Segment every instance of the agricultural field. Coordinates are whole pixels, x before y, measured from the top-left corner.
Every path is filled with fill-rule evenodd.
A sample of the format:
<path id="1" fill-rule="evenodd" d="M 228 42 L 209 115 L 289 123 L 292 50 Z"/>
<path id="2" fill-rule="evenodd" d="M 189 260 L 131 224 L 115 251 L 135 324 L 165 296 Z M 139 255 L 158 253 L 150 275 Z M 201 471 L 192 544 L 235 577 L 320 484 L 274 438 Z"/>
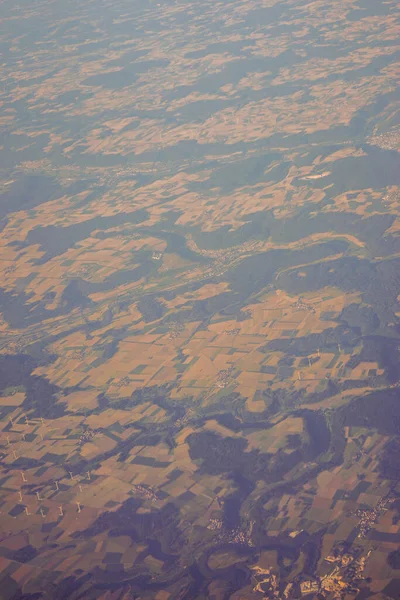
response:
<path id="1" fill-rule="evenodd" d="M 6 600 L 228 600 L 321 598 L 325 600 L 396 600 L 400 589 L 400 403 L 400 255 L 399 12 L 396 0 L 309 0 L 263 0 L 216 2 L 113 0 L 11 2 L 2 1 L 0 44 L 4 56 L 0 78 L 1 124 L 0 165 L 0 596 Z"/>

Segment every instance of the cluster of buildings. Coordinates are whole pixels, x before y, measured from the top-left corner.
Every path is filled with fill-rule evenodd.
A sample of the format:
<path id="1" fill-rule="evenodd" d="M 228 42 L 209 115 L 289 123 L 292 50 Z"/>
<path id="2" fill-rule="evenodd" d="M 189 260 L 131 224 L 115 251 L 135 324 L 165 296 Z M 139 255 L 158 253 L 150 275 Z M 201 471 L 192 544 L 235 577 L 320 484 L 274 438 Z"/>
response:
<path id="1" fill-rule="evenodd" d="M 222 370 L 218 372 L 216 385 L 220 388 L 224 388 L 228 386 L 231 381 L 234 368 L 233 366 L 232 366 L 227 369 L 223 370 Z"/>
<path id="2" fill-rule="evenodd" d="M 295 308 L 298 310 L 302 310 L 309 311 L 315 314 L 316 310 L 312 305 L 306 304 L 300 296 L 295 304 Z"/>
<path id="3" fill-rule="evenodd" d="M 174 426 L 177 428 L 181 428 L 187 425 L 193 417 L 197 416 L 196 415 L 195 411 L 193 409 L 189 408 L 183 416 L 179 418 L 174 422 Z"/>
<path id="4" fill-rule="evenodd" d="M 6 348 L 7 352 L 10 353 L 17 354 L 21 352 L 23 352 L 23 350 L 25 346 L 23 342 L 24 341 L 14 340 L 9 340 L 5 335 L 4 338 L 5 341 L 0 344 L 0 349 Z M 13 393 L 9 393 L 8 395 L 13 395 Z"/>
<path id="5" fill-rule="evenodd" d="M 99 434 L 101 430 L 97 429 L 95 429 L 87 428 L 81 435 L 79 439 L 79 445 L 82 445 L 93 440 L 95 436 Z"/>
<path id="6" fill-rule="evenodd" d="M 119 388 L 124 387 L 130 385 L 131 381 L 131 379 L 127 376 L 125 376 L 118 381 L 114 381 L 113 384 L 114 387 Z"/>
<path id="7" fill-rule="evenodd" d="M 85 353 L 83 349 L 79 350 L 74 350 L 71 355 L 71 358 L 75 360 L 83 360 L 85 356 Z"/>
<path id="8" fill-rule="evenodd" d="M 376 145 L 383 149 L 388 150 L 393 150 L 397 151 L 400 146 L 400 131 L 393 131 L 385 133 L 371 138 L 370 141 L 371 143 Z"/>
<path id="9" fill-rule="evenodd" d="M 159 498 L 157 494 L 151 487 L 147 487 L 143 485 L 139 484 L 137 485 L 133 485 L 133 491 L 140 494 L 146 498 L 153 502 L 155 502 L 160 499 Z"/>
<path id="10" fill-rule="evenodd" d="M 221 519 L 213 518 L 211 518 L 207 527 L 207 529 L 212 530 L 219 530 L 222 528 L 223 522 Z"/>
<path id="11" fill-rule="evenodd" d="M 400 190 L 396 190 L 392 189 L 384 195 L 383 200 L 385 202 L 391 203 L 395 203 L 397 204 L 400 200 Z"/>
<path id="12" fill-rule="evenodd" d="M 184 325 L 179 322 L 175 321 L 171 323 L 170 328 L 169 339 L 174 339 L 178 337 L 180 333 L 184 330 Z"/>
<path id="13" fill-rule="evenodd" d="M 395 500 L 389 496 L 385 496 L 380 498 L 375 508 L 367 509 L 360 508 L 356 510 L 355 514 L 359 519 L 358 528 L 359 526 L 359 532 L 357 537 L 361 539 L 365 538 L 367 534 L 372 527 L 377 521 L 382 511 L 386 509 L 388 505 L 392 503 Z"/>
<path id="14" fill-rule="evenodd" d="M 238 527 L 231 530 L 227 530 L 222 532 L 218 538 L 218 542 L 230 543 L 234 544 L 245 545 L 251 547 L 255 546 L 251 539 L 251 533 L 240 527 Z"/>
<path id="15" fill-rule="evenodd" d="M 359 517 L 359 521 L 358 525 L 359 531 L 357 538 L 361 539 L 365 538 L 367 534 L 372 527 L 376 522 L 379 516 L 379 512 L 375 509 L 363 509 L 359 508 L 355 513 L 356 516 Z"/>
<path id="16" fill-rule="evenodd" d="M 77 275 L 87 279 L 95 274 L 98 268 L 98 267 L 97 263 L 85 263 L 80 266 L 79 267 L 76 272 Z"/>
<path id="17" fill-rule="evenodd" d="M 206 276 L 213 277 L 219 277 L 221 276 L 227 271 L 228 267 L 225 260 L 219 259 L 214 263 L 210 263 L 212 264 L 207 265 L 206 273 Z"/>
<path id="18" fill-rule="evenodd" d="M 185 414 L 184 416 L 178 419 L 174 422 L 174 425 L 178 428 L 184 427 L 189 421 L 190 419 L 189 415 Z"/>
<path id="19" fill-rule="evenodd" d="M 232 263 L 244 254 L 248 252 L 253 252 L 257 246 L 257 242 L 251 241 L 222 250 L 206 250 L 199 248 L 191 235 L 187 235 L 187 247 L 194 252 L 203 256 L 213 259 L 212 263 L 206 265 L 203 275 L 212 276 L 220 276 L 224 274 Z"/>
<path id="20" fill-rule="evenodd" d="M 236 328 L 228 330 L 227 330 L 224 332 L 228 335 L 234 336 L 239 334 L 240 332 L 240 328 Z"/>

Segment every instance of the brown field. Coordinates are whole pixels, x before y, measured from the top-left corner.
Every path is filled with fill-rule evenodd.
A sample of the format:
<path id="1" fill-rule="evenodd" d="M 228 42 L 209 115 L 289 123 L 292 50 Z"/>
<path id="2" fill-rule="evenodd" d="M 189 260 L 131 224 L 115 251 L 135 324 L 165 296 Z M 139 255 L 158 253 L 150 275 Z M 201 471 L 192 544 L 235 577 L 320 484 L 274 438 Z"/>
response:
<path id="1" fill-rule="evenodd" d="M 7 48 L 0 80 L 3 124 L 0 238 L 0 359 L 18 358 L 19 377 L 0 371 L 10 382 L 0 395 L 2 459 L 0 572 L 18 586 L 7 598 L 39 593 L 51 597 L 61 595 L 51 585 L 80 575 L 79 569 L 104 583 L 119 574 L 124 582 L 134 582 L 138 573 L 151 582 L 150 590 L 140 590 L 142 600 L 184 598 L 192 582 L 189 568 L 227 535 L 224 519 L 225 500 L 239 491 L 231 471 L 192 457 L 190 434 L 208 434 L 235 444 L 248 443 L 243 457 L 268 455 L 272 465 L 283 457 L 289 468 L 269 480 L 259 469 L 238 511 L 241 530 L 248 532 L 255 514 L 256 540 L 308 533 L 322 536 L 318 572 L 327 572 L 326 559 L 337 542 L 359 533 L 358 509 L 374 508 L 392 488 L 398 496 L 398 485 L 380 477 L 380 462 L 391 437 L 372 427 L 345 427 L 343 461 L 331 462 L 332 448 L 316 458 L 292 466 L 293 442 L 306 446 L 310 436 L 300 409 L 312 410 L 327 418 L 356 398 L 388 388 L 382 355 L 363 353 L 366 331 L 353 331 L 351 344 L 327 343 L 318 350 L 309 339 L 342 339 L 346 313 L 382 309 L 373 336 L 394 340 L 399 311 L 376 306 L 351 272 L 337 281 L 332 263 L 364 258 L 378 271 L 399 258 L 400 197 L 394 174 L 370 188 L 368 168 L 342 170 L 342 164 L 368 164 L 372 146 L 387 157 L 399 149 L 396 57 L 399 27 L 394 0 L 381 3 L 315 0 L 305 3 L 249 0 L 230 3 L 150 3 L 136 12 L 128 1 L 109 0 L 105 19 L 100 0 L 78 4 L 73 19 L 58 0 L 38 3 L 5 3 L 1 47 Z M 297 560 L 254 546 L 247 556 L 238 553 L 232 548 L 210 554 L 209 569 L 224 569 L 243 561 L 253 574 L 251 583 L 231 594 L 226 576 L 208 580 L 199 593 L 232 600 L 259 598 L 253 582 L 255 573 L 286 568 L 292 580 L 303 573 L 308 558 L 302 550 Z M 367 536 L 354 539 L 364 554 L 373 549 L 363 576 L 373 578 L 361 595 L 383 600 L 386 585 L 399 576 L 386 563 L 400 532 L 397 509 L 388 505 L 373 525 L 374 534 L 393 534 L 383 541 Z M 95 534 L 82 533 L 108 510 L 108 517 L 134 502 L 134 534 L 97 528 Z M 119 590 L 96 591 L 100 600 L 128 600 L 140 592 L 124 584 Z M 30 546 L 39 552 L 25 563 L 16 552 Z M 147 540 L 162 539 L 157 557 Z M 154 517 L 165 509 L 170 516 L 160 525 Z M 343 390 L 327 398 L 330 381 Z M 286 257 L 268 272 L 270 257 Z M 138 533 L 141 523 L 151 523 L 143 535 Z M 165 542 L 162 531 L 174 520 Z M 258 419 L 269 427 L 257 429 Z"/>
<path id="2" fill-rule="evenodd" d="M 242 561 L 246 560 L 245 557 L 241 557 L 237 555 L 233 552 L 216 552 L 210 556 L 208 561 L 208 565 L 210 569 L 220 569 L 225 568 Z"/>

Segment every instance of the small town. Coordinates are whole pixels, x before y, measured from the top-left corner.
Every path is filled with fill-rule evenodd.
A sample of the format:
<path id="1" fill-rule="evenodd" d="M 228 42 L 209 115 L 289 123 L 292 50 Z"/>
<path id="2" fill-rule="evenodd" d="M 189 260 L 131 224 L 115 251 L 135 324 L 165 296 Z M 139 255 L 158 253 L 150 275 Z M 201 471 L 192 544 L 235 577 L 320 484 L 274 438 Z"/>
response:
<path id="1" fill-rule="evenodd" d="M 386 133 L 375 136 L 369 139 L 370 143 L 380 147 L 385 150 L 392 150 L 397 151 L 400 146 L 400 131 L 395 130 Z"/>
<path id="2" fill-rule="evenodd" d="M 372 527 L 377 521 L 381 513 L 386 510 L 388 505 L 394 502 L 394 498 L 388 496 L 380 498 L 375 508 L 368 509 L 362 508 L 356 510 L 355 515 L 359 518 L 358 529 L 359 527 L 359 532 L 357 537 L 360 539 L 364 539 Z"/>
<path id="3" fill-rule="evenodd" d="M 159 498 L 157 494 L 152 488 L 144 486 L 144 485 L 139 484 L 137 485 L 133 485 L 132 489 L 134 490 L 132 491 L 138 493 L 148 499 L 152 502 L 156 502 L 160 499 Z"/>
<path id="4" fill-rule="evenodd" d="M 251 532 L 245 530 L 240 527 L 237 527 L 231 530 L 226 530 L 221 532 L 217 539 L 217 542 L 229 543 L 230 544 L 244 545 L 250 547 L 255 546 L 251 539 Z"/>
<path id="5" fill-rule="evenodd" d="M 232 366 L 227 369 L 222 370 L 218 372 L 216 385 L 220 388 L 224 388 L 228 386 L 230 383 L 232 379 L 232 374 L 234 370 L 234 366 Z"/>
<path id="6" fill-rule="evenodd" d="M 176 339 L 184 329 L 184 325 L 181 323 L 177 321 L 173 321 L 170 325 L 170 329 L 169 338 L 171 340 Z"/>
<path id="7" fill-rule="evenodd" d="M 316 313 L 316 309 L 311 305 L 308 304 L 303 301 L 302 297 L 299 297 L 297 301 L 294 306 L 298 310 L 308 311 L 314 314 Z"/>
<path id="8" fill-rule="evenodd" d="M 220 519 L 215 518 L 211 518 L 207 527 L 207 529 L 212 530 L 219 530 L 221 529 L 223 525 L 223 521 Z"/>
<path id="9" fill-rule="evenodd" d="M 92 441 L 99 433 L 100 435 L 100 430 L 98 429 L 92 429 L 88 427 L 81 435 L 79 439 L 79 445 L 81 446 L 86 443 Z"/>

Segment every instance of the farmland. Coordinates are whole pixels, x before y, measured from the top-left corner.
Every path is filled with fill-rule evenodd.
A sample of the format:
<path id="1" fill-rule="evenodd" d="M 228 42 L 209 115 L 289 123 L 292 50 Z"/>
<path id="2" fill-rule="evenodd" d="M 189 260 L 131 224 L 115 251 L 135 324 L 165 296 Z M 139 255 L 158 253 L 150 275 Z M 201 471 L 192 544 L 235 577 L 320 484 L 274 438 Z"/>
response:
<path id="1" fill-rule="evenodd" d="M 0 146 L 0 433 L 1 589 L 5 600 L 88 600 L 293 599 L 303 597 L 388 600 L 398 598 L 400 523 L 399 511 L 400 255 L 398 12 L 396 2 L 264 0 L 190 3 L 115 0 L 12 2 L 5 0 L 0 43 L 5 58 L 0 79 L 2 139 Z"/>

